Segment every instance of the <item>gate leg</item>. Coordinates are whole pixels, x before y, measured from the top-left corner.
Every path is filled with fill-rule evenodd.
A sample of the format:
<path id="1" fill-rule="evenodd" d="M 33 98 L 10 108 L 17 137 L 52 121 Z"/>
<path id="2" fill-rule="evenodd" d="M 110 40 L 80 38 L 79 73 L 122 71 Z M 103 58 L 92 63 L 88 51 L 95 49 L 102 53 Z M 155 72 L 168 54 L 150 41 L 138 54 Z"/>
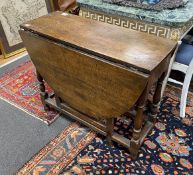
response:
<path id="1" fill-rule="evenodd" d="M 45 103 L 45 99 L 48 98 L 48 95 L 46 91 L 45 90 L 45 86 L 43 78 L 37 70 L 36 71 L 37 78 L 39 83 L 40 93 L 41 100 L 45 110 L 49 110 L 49 106 Z"/>
<path id="2" fill-rule="evenodd" d="M 114 126 L 114 118 L 111 118 L 106 120 L 107 124 L 106 126 L 107 138 L 107 142 L 109 146 L 112 146 L 112 138 Z"/>
<path id="3" fill-rule="evenodd" d="M 164 72 L 158 80 L 157 84 L 153 98 L 153 102 L 151 108 L 150 116 L 150 120 L 153 124 L 154 123 L 156 122 L 156 119 L 158 111 L 160 104 L 161 96 L 162 84 L 164 80 L 166 73 Z"/>
<path id="4" fill-rule="evenodd" d="M 130 144 L 130 149 L 129 147 L 130 154 L 133 159 L 136 159 L 137 157 L 140 146 L 140 137 L 142 128 L 143 120 L 143 114 L 145 106 L 145 104 L 147 97 L 148 94 L 147 87 L 146 87 L 142 94 L 137 103 L 137 113 L 134 119 L 134 126 L 133 133 Z"/>

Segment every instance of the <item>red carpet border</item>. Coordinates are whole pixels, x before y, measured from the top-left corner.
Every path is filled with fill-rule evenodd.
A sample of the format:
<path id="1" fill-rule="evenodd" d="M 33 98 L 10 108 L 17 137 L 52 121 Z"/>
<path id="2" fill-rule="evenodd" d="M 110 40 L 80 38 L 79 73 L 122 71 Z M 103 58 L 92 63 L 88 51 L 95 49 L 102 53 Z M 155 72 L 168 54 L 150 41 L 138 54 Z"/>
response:
<path id="1" fill-rule="evenodd" d="M 64 168 L 69 165 L 82 149 L 86 147 L 94 138 L 95 137 L 95 133 L 91 131 L 87 128 L 82 127 L 75 123 L 73 123 L 64 130 L 55 138 L 49 143 L 36 155 L 28 162 L 24 166 L 24 167 L 20 169 L 16 175 L 58 175 L 61 171 Z"/>
<path id="2" fill-rule="evenodd" d="M 0 77 L 0 98 L 17 107 L 31 115 L 49 124 L 51 123 L 59 116 L 57 112 L 53 111 L 45 112 L 42 104 L 40 98 L 40 92 L 35 72 L 35 69 L 31 61 L 28 61 L 15 68 L 11 71 L 5 74 Z M 53 91 L 47 86 L 46 85 L 46 90 L 49 92 Z"/>

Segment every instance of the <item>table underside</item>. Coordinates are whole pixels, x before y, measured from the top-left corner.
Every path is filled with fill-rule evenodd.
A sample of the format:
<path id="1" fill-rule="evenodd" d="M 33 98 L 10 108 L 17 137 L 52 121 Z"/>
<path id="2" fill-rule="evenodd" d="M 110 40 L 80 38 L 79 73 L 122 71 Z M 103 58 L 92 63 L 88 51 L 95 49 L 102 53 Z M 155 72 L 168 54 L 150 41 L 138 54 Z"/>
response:
<path id="1" fill-rule="evenodd" d="M 107 141 L 108 139 L 108 118 L 105 122 L 105 119 L 100 121 L 97 121 L 91 117 L 88 116 L 66 105 L 65 103 L 57 104 L 57 100 L 54 93 L 47 95 L 47 98 L 45 98 L 46 111 L 47 109 L 48 111 L 51 107 L 52 108 L 63 114 L 68 116 L 76 120 L 100 134 L 107 137 Z M 145 118 L 143 125 L 143 127 L 140 132 L 139 144 L 139 148 L 142 145 L 144 140 L 148 134 L 154 126 L 154 122 L 152 122 L 149 118 Z M 125 137 L 115 132 L 112 132 L 111 139 L 113 141 L 121 145 L 130 150 L 131 146 L 130 141 L 131 143 L 131 139 Z M 134 119 L 136 113 L 129 113 L 129 116 L 127 117 L 130 117 Z M 116 118 L 113 119 L 113 126 L 114 124 L 114 119 L 116 120 Z M 136 158 L 136 154 L 132 157 L 135 158 Z M 111 146 L 111 143 L 108 142 L 110 146 Z"/>

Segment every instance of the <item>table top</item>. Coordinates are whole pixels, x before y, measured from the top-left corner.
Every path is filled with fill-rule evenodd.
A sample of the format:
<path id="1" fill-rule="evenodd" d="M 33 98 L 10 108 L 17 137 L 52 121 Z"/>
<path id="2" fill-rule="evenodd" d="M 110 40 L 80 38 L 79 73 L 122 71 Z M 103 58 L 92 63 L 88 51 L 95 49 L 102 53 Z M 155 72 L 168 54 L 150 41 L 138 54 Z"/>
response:
<path id="1" fill-rule="evenodd" d="M 79 6 L 90 9 L 111 14 L 116 15 L 133 18 L 133 19 L 137 19 L 142 20 L 148 22 L 155 23 L 161 25 L 176 27 L 181 27 L 185 24 L 193 20 L 193 0 L 188 0 L 188 3 L 183 8 L 179 8 L 171 10 L 155 11 L 148 10 L 131 7 L 125 7 L 113 4 L 106 3 L 101 0 L 77 0 Z"/>
<path id="2" fill-rule="evenodd" d="M 88 19 L 81 18 L 81 17 L 60 12 L 55 12 L 50 14 L 36 19 L 21 25 L 21 28 L 57 42 L 76 49 L 82 52 L 96 56 L 103 59 L 129 67 L 137 68 L 138 69 L 145 73 L 148 73 L 155 69 L 168 54 L 175 48 L 176 42 L 164 38 L 160 38 L 155 36 L 149 35 L 147 33 L 139 32 L 104 23 Z"/>

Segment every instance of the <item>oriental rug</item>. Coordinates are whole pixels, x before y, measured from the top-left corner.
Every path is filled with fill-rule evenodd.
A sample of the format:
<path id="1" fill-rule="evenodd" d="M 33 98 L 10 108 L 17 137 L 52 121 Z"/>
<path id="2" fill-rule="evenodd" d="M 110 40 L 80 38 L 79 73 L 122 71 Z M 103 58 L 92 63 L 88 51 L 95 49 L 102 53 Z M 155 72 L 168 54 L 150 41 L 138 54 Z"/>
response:
<path id="1" fill-rule="evenodd" d="M 54 138 L 73 122 L 66 118 L 60 117 L 53 123 L 49 126 L 33 117 L 30 116 L 26 113 L 20 110 L 0 99 L 0 175 L 15 175 L 15 173 L 41 149 L 49 142 Z"/>
<path id="2" fill-rule="evenodd" d="M 168 86 L 161 104 L 157 122 L 154 128 L 144 142 L 140 150 L 138 159 L 134 161 L 130 158 L 128 151 L 121 146 L 116 144 L 111 147 L 108 146 L 104 137 L 88 130 L 84 127 L 74 124 L 76 129 L 71 126 L 68 130 L 63 131 L 59 136 L 55 138 L 47 145 L 33 158 L 22 168 L 18 171 L 18 175 L 85 175 L 105 175 L 109 174 L 118 175 L 143 175 L 141 174 L 150 175 L 180 175 L 184 174 L 189 175 L 193 175 L 193 94 L 190 92 L 188 99 L 188 104 L 186 118 L 183 119 L 179 118 L 179 103 L 180 89 L 170 86 Z M 127 137 L 132 130 L 132 127 L 123 121 L 119 120 L 115 123 L 114 131 Z M 81 137 L 78 141 L 77 137 Z"/>
<path id="3" fill-rule="evenodd" d="M 52 123 L 55 119 L 59 116 L 57 112 L 53 111 L 48 111 L 47 113 L 44 109 L 40 99 L 40 92 L 38 83 L 35 72 L 35 69 L 31 61 L 30 62 L 29 60 L 22 63 L 18 66 L 17 66 L 10 71 L 1 75 L 0 78 L 0 98 L 17 107 L 31 115 L 43 121 L 48 124 Z M 46 84 L 46 90 L 49 92 L 53 91 Z"/>
<path id="4" fill-rule="evenodd" d="M 70 125 L 61 132 L 55 139 L 50 142 L 36 155 L 22 168 L 15 174 L 20 175 L 44 175 L 42 174 L 51 175 L 56 175 L 60 173 L 62 168 L 68 166 L 84 147 L 88 145 L 94 138 L 95 137 L 95 133 L 91 131 L 87 128 L 86 127 L 82 127 L 78 124 L 77 123 L 73 123 Z"/>

